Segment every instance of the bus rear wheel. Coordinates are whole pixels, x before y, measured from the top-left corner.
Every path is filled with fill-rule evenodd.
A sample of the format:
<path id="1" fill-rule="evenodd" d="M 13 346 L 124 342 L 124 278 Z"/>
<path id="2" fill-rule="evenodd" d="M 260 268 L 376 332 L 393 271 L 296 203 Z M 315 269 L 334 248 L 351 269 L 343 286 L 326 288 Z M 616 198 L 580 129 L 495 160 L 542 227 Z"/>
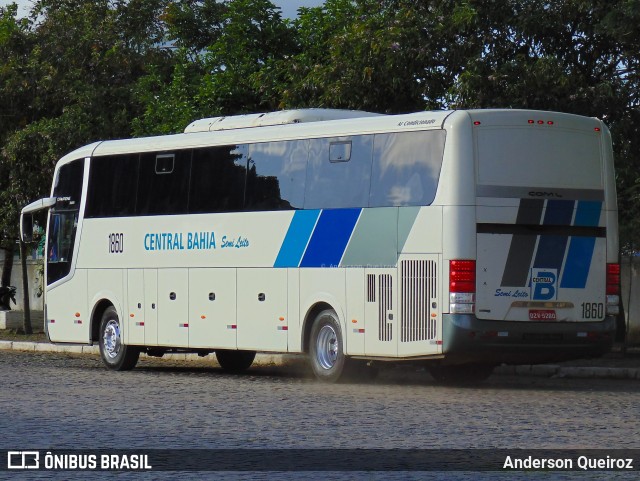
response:
<path id="1" fill-rule="evenodd" d="M 241 372 L 250 368 L 256 356 L 256 351 L 228 350 L 216 350 L 215 353 L 217 360 L 220 365 L 225 371 L 234 372 Z"/>
<path id="2" fill-rule="evenodd" d="M 118 371 L 124 371 L 133 369 L 137 363 L 140 352 L 138 348 L 132 346 L 128 346 L 123 343 L 121 324 L 117 312 L 113 306 L 105 310 L 101 319 L 99 344 L 101 357 L 105 365 L 110 369 Z"/>
<path id="3" fill-rule="evenodd" d="M 467 365 L 435 366 L 428 367 L 429 373 L 437 382 L 445 384 L 475 384 L 484 381 L 493 373 L 494 365 L 472 364 Z"/>
<path id="4" fill-rule="evenodd" d="M 345 369 L 346 358 L 344 354 L 344 346 L 342 334 L 337 315 L 333 310 L 329 309 L 319 313 L 315 319 L 311 330 L 309 351 L 311 367 L 315 375 L 319 380 L 327 382 L 336 382 L 342 375 Z"/>

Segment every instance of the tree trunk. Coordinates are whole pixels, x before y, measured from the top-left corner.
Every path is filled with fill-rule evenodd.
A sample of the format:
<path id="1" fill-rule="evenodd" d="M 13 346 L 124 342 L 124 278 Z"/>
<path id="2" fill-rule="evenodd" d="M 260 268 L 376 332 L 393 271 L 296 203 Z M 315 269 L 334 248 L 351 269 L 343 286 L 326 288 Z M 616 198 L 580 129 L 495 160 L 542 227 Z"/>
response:
<path id="1" fill-rule="evenodd" d="M 12 243 L 7 247 L 3 247 L 4 253 L 4 260 L 2 263 L 2 278 L 0 281 L 0 287 L 9 287 L 11 284 L 11 273 L 13 270 L 13 255 L 15 251 L 15 247 Z M 11 311 L 11 297 L 6 295 L 6 303 L 5 305 L 4 300 L 0 300 L 0 309 L 7 311 Z"/>
<path id="2" fill-rule="evenodd" d="M 31 322 L 30 310 L 29 295 L 29 285 L 27 269 L 27 264 L 26 260 L 27 252 L 26 246 L 24 242 L 20 241 L 20 253 L 22 269 L 23 284 L 24 312 L 24 330 L 25 334 L 32 334 L 33 332 Z"/>
<path id="3" fill-rule="evenodd" d="M 0 286 L 5 287 L 11 285 L 11 279 L 15 249 L 13 243 L 8 247 L 4 247 L 5 255 L 3 262 L 2 270 L 2 274 L 0 282 Z"/>

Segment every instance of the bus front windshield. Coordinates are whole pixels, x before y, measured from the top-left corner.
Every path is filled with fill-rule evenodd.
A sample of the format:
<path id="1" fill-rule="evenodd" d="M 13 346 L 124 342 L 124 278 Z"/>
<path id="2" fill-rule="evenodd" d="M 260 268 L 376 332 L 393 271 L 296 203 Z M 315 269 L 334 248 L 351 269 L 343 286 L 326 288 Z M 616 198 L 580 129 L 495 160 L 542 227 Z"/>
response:
<path id="1" fill-rule="evenodd" d="M 70 273 L 77 226 L 78 222 L 84 170 L 84 160 L 76 160 L 61 167 L 56 178 L 53 194 L 56 199 L 56 205 L 50 210 L 47 251 L 47 281 L 48 285 L 64 277 Z"/>

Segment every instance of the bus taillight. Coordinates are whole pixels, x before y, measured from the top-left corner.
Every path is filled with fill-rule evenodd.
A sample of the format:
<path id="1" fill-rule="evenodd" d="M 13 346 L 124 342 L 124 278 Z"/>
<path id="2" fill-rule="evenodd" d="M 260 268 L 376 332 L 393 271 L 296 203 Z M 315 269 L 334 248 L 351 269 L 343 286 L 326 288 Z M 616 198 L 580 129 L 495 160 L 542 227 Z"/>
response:
<path id="1" fill-rule="evenodd" d="M 621 274 L 620 264 L 615 263 L 613 264 L 607 264 L 606 285 L 606 294 L 607 304 L 606 311 L 607 315 L 615 315 L 619 314 L 620 290 L 620 272 Z"/>
<path id="2" fill-rule="evenodd" d="M 476 260 L 450 260 L 449 281 L 450 303 L 450 313 L 463 313 L 470 314 L 474 312 L 475 308 L 476 272 Z"/>

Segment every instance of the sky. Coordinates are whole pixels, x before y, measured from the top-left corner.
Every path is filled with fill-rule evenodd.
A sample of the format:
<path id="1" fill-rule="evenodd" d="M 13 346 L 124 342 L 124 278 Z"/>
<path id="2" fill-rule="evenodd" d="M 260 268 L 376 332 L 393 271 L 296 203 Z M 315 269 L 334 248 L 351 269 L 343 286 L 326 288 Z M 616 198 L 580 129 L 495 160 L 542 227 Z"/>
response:
<path id="1" fill-rule="evenodd" d="M 281 7 L 283 16 L 290 18 L 294 18 L 297 13 L 297 9 L 301 7 L 310 7 L 322 5 L 323 0 L 270 0 L 276 5 Z M 33 3 L 33 0 L 18 0 L 14 1 L 19 5 L 19 11 L 21 15 L 26 15 L 29 11 Z M 0 0 L 0 6 L 4 6 L 14 2 L 11 0 Z"/>

